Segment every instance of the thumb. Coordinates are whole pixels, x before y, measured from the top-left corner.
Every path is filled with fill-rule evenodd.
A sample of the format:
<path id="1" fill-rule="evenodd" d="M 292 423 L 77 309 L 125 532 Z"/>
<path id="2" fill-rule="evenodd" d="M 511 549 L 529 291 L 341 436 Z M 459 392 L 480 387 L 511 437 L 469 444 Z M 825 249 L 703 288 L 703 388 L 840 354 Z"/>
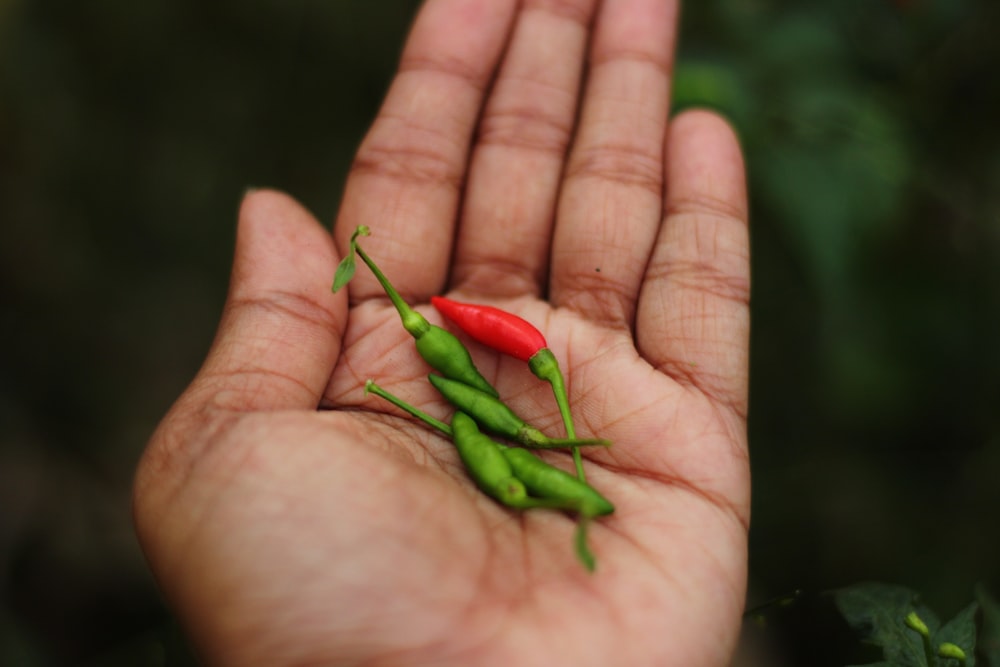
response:
<path id="1" fill-rule="evenodd" d="M 175 498 L 191 474 L 191 467 L 224 425 L 234 425 L 233 415 L 284 409 L 316 409 L 340 351 L 342 335 L 347 318 L 346 295 L 332 295 L 329 287 L 337 255 L 331 236 L 304 208 L 283 193 L 260 191 L 246 195 L 240 208 L 235 253 L 230 288 L 215 341 L 200 372 L 159 425 L 138 465 L 133 489 L 135 520 L 139 538 L 151 560 L 161 557 L 187 535 L 189 514 L 172 515 Z"/>
<path id="2" fill-rule="evenodd" d="M 241 205 L 230 289 L 216 337 L 205 363 L 188 392 L 200 396 L 202 405 L 243 412 L 289 408 L 316 409 L 338 357 L 347 316 L 345 295 L 331 295 L 329 284 L 332 279 L 337 255 L 331 236 L 308 211 L 287 195 L 272 191 L 249 192 Z"/>

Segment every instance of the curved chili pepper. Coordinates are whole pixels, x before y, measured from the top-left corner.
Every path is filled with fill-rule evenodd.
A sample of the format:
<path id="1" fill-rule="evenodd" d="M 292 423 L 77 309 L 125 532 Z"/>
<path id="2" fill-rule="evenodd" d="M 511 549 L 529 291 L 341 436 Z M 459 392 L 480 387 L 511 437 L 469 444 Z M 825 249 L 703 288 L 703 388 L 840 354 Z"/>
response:
<path id="1" fill-rule="evenodd" d="M 448 436 L 452 436 L 459 454 L 471 477 L 484 492 L 505 505 L 517 509 L 547 508 L 574 511 L 580 515 L 574 541 L 577 557 L 590 572 L 594 570 L 596 561 L 587 544 L 587 531 L 592 518 L 614 513 L 614 506 L 590 485 L 539 459 L 527 450 L 507 447 L 494 442 L 479 431 L 474 419 L 460 411 L 455 413 L 450 426 L 400 399 L 369 380 L 365 384 L 366 391 L 378 395 Z M 503 456 L 504 462 L 497 461 L 496 452 Z"/>
<path id="2" fill-rule="evenodd" d="M 524 485 L 531 494 L 544 498 L 560 498 L 567 502 L 562 508 L 577 512 L 579 516 L 574 541 L 577 557 L 590 572 L 596 568 L 596 560 L 588 545 L 588 530 L 590 521 L 596 517 L 614 513 L 614 505 L 587 483 L 560 469 L 543 462 L 527 450 L 515 448 L 503 448 L 502 452 L 510 465 L 514 474 Z"/>
<path id="3" fill-rule="evenodd" d="M 500 400 L 476 388 L 451 379 L 432 374 L 428 376 L 431 383 L 445 398 L 457 408 L 471 416 L 485 429 L 528 447 L 537 448 L 551 448 L 589 446 L 589 445 L 610 446 L 610 441 L 600 439 L 550 438 L 537 429 L 528 424 Z"/>
<path id="4" fill-rule="evenodd" d="M 505 504 L 517 506 L 528 499 L 528 494 L 524 483 L 514 476 L 511 466 L 498 445 L 480 431 L 472 418 L 459 411 L 453 415 L 451 426 L 454 443 L 461 459 L 470 475 L 479 487 L 487 494 Z"/>
<path id="5" fill-rule="evenodd" d="M 587 544 L 587 528 L 594 517 L 610 514 L 614 511 L 614 506 L 589 485 L 573 476 L 536 458 L 529 451 L 501 446 L 481 432 L 472 418 L 460 410 L 453 415 L 451 426 L 454 442 L 464 465 L 475 482 L 483 491 L 503 504 L 516 509 L 548 508 L 575 511 L 579 517 L 574 543 L 578 559 L 591 572 L 595 569 L 596 560 Z"/>
<path id="6" fill-rule="evenodd" d="M 614 505 L 587 483 L 564 471 L 541 460 L 528 450 L 515 447 L 506 447 L 501 450 L 512 468 L 513 474 L 517 476 L 531 493 L 540 497 L 572 499 L 573 505 L 563 509 L 572 509 L 590 517 L 607 515 L 614 512 Z"/>
<path id="7" fill-rule="evenodd" d="M 334 293 L 350 281 L 355 271 L 355 252 L 362 259 L 378 280 L 400 316 L 403 326 L 414 338 L 417 351 L 430 366 L 445 376 L 475 387 L 494 396 L 498 396 L 497 392 L 477 369 L 467 348 L 450 332 L 427 321 L 425 317 L 408 305 L 378 267 L 357 243 L 357 236 L 367 236 L 370 232 L 366 226 L 359 226 L 351 236 L 349 252 L 338 266 L 332 288 Z"/>
<path id="8" fill-rule="evenodd" d="M 542 349 L 547 347 L 547 343 L 542 333 L 533 325 L 522 318 L 492 306 L 465 303 L 439 296 L 431 296 L 431 303 L 440 313 L 453 322 L 473 339 L 498 351 L 526 362 Z"/>
<path id="9" fill-rule="evenodd" d="M 563 376 L 556 358 L 549 348 L 543 334 L 532 324 L 519 316 L 488 305 L 465 303 L 439 296 L 433 296 L 430 301 L 436 309 L 473 339 L 498 351 L 527 362 L 532 373 L 550 384 L 569 438 L 576 437 Z M 578 479 L 584 480 L 585 476 L 579 451 L 574 448 L 573 453 Z"/>

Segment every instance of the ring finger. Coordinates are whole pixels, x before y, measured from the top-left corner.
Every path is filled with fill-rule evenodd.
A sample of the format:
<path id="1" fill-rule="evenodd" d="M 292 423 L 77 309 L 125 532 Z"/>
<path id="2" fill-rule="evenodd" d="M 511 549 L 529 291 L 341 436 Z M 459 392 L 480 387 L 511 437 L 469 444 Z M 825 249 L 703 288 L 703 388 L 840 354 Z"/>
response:
<path id="1" fill-rule="evenodd" d="M 453 273 L 454 285 L 468 291 L 497 296 L 528 293 L 539 294 L 545 275 L 559 182 L 575 118 L 588 31 L 596 0 L 528 0 L 519 14 L 507 53 L 481 119 L 478 139 L 472 160 Z"/>

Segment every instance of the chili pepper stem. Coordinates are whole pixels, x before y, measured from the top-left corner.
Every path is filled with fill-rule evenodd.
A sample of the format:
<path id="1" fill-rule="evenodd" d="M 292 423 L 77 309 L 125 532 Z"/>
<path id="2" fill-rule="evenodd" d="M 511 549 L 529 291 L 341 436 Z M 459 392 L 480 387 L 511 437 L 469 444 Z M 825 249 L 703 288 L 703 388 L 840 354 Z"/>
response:
<path id="1" fill-rule="evenodd" d="M 533 449 L 574 448 L 585 446 L 596 446 L 609 447 L 613 444 L 609 440 L 597 438 L 550 438 L 536 428 L 526 424 L 513 439 L 525 447 Z"/>
<path id="2" fill-rule="evenodd" d="M 577 557 L 584 566 L 589 572 L 593 572 L 596 567 L 596 559 L 589 547 L 588 542 L 588 530 L 591 517 L 582 514 L 578 520 L 574 540 Z"/>
<path id="3" fill-rule="evenodd" d="M 549 348 L 545 346 L 529 359 L 529 367 L 536 376 L 546 381 L 550 384 L 563 421 L 568 439 L 575 439 L 576 436 L 563 375 L 560 369 L 556 358 Z M 578 479 L 586 482 L 586 477 L 579 448 L 574 446 L 571 450 Z"/>
<path id="4" fill-rule="evenodd" d="M 372 272 L 392 302 L 400 316 L 404 327 L 413 337 L 418 338 L 430 328 L 428 321 L 423 316 L 408 305 L 395 289 L 388 279 L 362 248 L 358 245 L 355 250 Z"/>
<path id="5" fill-rule="evenodd" d="M 395 405 L 409 414 L 448 436 L 452 436 L 452 428 L 447 424 L 433 417 L 385 390 L 376 384 L 372 379 L 366 380 L 365 389 L 366 393 L 372 393 Z"/>

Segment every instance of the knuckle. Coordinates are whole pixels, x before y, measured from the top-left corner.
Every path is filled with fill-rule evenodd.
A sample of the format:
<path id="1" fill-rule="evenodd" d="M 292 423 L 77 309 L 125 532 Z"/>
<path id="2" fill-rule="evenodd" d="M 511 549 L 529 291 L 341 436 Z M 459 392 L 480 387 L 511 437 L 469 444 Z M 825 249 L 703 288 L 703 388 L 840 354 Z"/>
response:
<path id="1" fill-rule="evenodd" d="M 360 149 L 351 167 L 351 172 L 358 174 L 371 174 L 392 180 L 420 184 L 443 184 L 456 190 L 461 189 L 463 182 L 462 173 L 450 155 L 439 149 L 407 141 L 391 142 L 373 142 Z"/>
<path id="2" fill-rule="evenodd" d="M 527 0 L 525 4 L 525 11 L 534 10 L 543 11 L 555 16 L 573 21 L 583 26 L 589 25 L 593 4 L 588 0 Z"/>
<path id="3" fill-rule="evenodd" d="M 663 170 L 659 155 L 641 147 L 625 144 L 608 144 L 579 150 L 567 172 L 567 179 L 597 179 L 620 185 L 634 187 L 647 191 L 658 197 L 662 197 L 663 181 Z"/>
<path id="4" fill-rule="evenodd" d="M 563 156 L 571 138 L 575 98 L 570 92 L 553 83 L 542 80 L 541 75 L 528 74 L 521 76 L 505 76 L 498 81 L 493 98 L 499 101 L 487 107 L 480 124 L 479 141 L 480 145 L 522 148 Z"/>
<path id="5" fill-rule="evenodd" d="M 525 106 L 513 107 L 491 110 L 483 118 L 479 133 L 479 144 L 485 146 L 494 146 L 530 150 L 561 157 L 565 152 L 569 142 L 571 131 L 567 123 L 555 114 L 535 107 Z"/>
<path id="6" fill-rule="evenodd" d="M 296 323 L 325 330 L 333 330 L 337 325 L 336 318 L 329 309 L 316 300 L 300 293 L 282 290 L 274 290 L 256 296 L 232 299 L 227 305 L 227 314 L 241 316 L 247 315 L 254 316 L 262 315 L 279 318 Z"/>
<path id="7" fill-rule="evenodd" d="M 594 275 L 588 272 L 581 272 L 569 277 L 568 282 L 574 287 L 565 300 L 565 305 L 573 310 L 587 315 L 588 319 L 615 328 L 627 327 L 632 319 L 634 306 L 629 287 L 608 277 Z"/>
<path id="8" fill-rule="evenodd" d="M 691 293 L 741 304 L 748 304 L 750 299 L 750 286 L 749 281 L 746 277 L 734 275 L 718 266 L 716 262 L 708 261 L 692 261 L 688 262 L 677 263 L 669 268 L 668 276 L 673 283 Z"/>

